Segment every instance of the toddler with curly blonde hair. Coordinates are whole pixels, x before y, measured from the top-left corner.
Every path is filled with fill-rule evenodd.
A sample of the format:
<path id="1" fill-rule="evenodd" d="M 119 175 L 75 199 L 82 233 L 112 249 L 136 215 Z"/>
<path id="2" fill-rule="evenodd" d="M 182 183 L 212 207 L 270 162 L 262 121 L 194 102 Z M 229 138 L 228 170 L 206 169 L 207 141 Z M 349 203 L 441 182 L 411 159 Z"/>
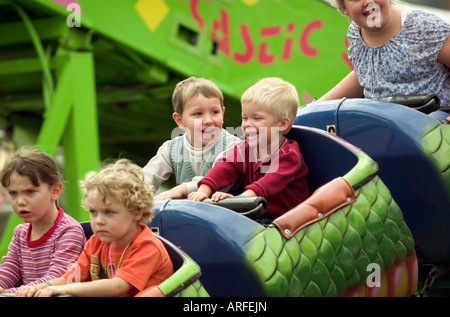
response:
<path id="1" fill-rule="evenodd" d="M 99 172 L 89 172 L 81 183 L 84 194 L 82 201 L 84 207 L 89 211 L 91 226 L 94 233 L 86 243 L 84 250 L 74 265 L 61 277 L 25 290 L 22 296 L 50 296 L 59 295 L 86 296 L 127 296 L 134 295 L 147 288 L 157 285 L 169 277 L 173 272 L 173 267 L 167 251 L 162 243 L 152 232 L 147 225 L 153 217 L 153 190 L 146 180 L 141 168 L 127 159 L 121 159 L 116 162 L 105 167 Z"/>
<path id="2" fill-rule="evenodd" d="M 84 195 L 82 200 L 84 208 L 89 210 L 88 203 L 88 191 L 95 189 L 106 198 L 107 195 L 111 195 L 122 201 L 127 209 L 134 214 L 140 211 L 142 212 L 139 223 L 148 224 L 153 217 L 153 187 L 146 180 L 141 168 L 126 159 L 120 159 L 115 164 L 111 164 L 104 169 L 100 173 L 91 172 L 86 175 L 85 180 L 80 183 L 82 189 L 84 189 Z"/>

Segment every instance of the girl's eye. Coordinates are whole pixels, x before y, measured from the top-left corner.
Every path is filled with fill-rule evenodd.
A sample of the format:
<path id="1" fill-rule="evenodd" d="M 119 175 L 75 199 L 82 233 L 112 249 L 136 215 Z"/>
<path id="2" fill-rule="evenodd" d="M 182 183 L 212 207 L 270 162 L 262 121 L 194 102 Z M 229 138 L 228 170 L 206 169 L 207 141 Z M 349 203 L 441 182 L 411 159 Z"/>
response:
<path id="1" fill-rule="evenodd" d="M 114 212 L 110 210 L 106 210 L 105 213 L 105 214 L 110 215 L 114 213 Z"/>
<path id="2" fill-rule="evenodd" d="M 11 191 L 7 194 L 10 194 L 8 195 L 12 197 L 15 196 L 17 193 L 15 191 Z"/>
<path id="3" fill-rule="evenodd" d="M 89 214 L 96 215 L 97 211 L 92 209 L 88 211 L 91 213 Z"/>

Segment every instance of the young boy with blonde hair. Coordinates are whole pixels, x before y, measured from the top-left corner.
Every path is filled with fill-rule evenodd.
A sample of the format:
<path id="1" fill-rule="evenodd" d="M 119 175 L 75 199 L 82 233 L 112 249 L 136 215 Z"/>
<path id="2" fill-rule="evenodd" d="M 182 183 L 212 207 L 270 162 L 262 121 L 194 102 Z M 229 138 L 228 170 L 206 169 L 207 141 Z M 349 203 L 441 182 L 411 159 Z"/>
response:
<path id="1" fill-rule="evenodd" d="M 306 176 L 309 170 L 300 152 L 296 141 L 287 139 L 285 135 L 289 132 L 293 124 L 299 105 L 298 93 L 293 85 L 279 78 L 269 77 L 261 80 L 246 90 L 241 98 L 242 110 L 242 121 L 241 126 L 246 139 L 235 146 L 232 151 L 227 154 L 226 158 L 218 161 L 198 183 L 198 191 L 189 195 L 188 199 L 197 201 L 201 201 L 211 196 L 213 201 L 235 196 L 220 190 L 240 179 L 244 179 L 244 187 L 241 196 L 251 197 L 256 196 L 264 197 L 268 203 L 268 211 L 266 216 L 270 219 L 276 218 L 297 205 L 307 198 L 309 194 Z"/>
<path id="2" fill-rule="evenodd" d="M 145 289 L 159 284 L 169 277 L 173 272 L 173 266 L 169 256 L 163 244 L 152 232 L 147 225 L 153 217 L 153 189 L 147 182 L 141 168 L 125 159 L 120 159 L 115 163 L 107 166 L 99 172 L 88 173 L 82 185 L 85 192 L 83 198 L 83 204 L 90 214 L 90 222 L 94 235 L 87 241 L 83 251 L 76 262 L 72 266 L 63 276 L 35 286 L 23 287 L 17 291 L 16 296 L 43 296 L 66 295 L 91 297 L 92 296 L 132 296 Z"/>
<path id="3" fill-rule="evenodd" d="M 174 112 L 172 116 L 177 125 L 185 133 L 163 143 L 155 155 L 146 165 L 143 169 L 148 181 L 157 191 L 162 183 L 169 179 L 171 174 L 175 174 L 177 186 L 154 197 L 158 200 L 172 198 L 183 198 L 193 191 L 197 190 L 197 182 L 212 166 L 216 158 L 224 155 L 225 151 L 241 140 L 222 128 L 225 110 L 223 95 L 219 87 L 210 80 L 202 78 L 190 77 L 178 83 L 173 93 L 172 100 Z"/>

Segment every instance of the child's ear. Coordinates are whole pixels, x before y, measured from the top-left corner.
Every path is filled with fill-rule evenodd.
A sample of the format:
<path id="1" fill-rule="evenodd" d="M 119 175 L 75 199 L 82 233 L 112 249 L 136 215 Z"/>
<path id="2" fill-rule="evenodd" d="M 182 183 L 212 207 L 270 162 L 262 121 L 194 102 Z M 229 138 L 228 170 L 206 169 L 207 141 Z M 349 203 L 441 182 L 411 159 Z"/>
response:
<path id="1" fill-rule="evenodd" d="M 56 201 L 57 200 L 58 200 L 61 194 L 62 190 L 62 183 L 57 183 L 51 187 L 51 199 Z"/>
<path id="2" fill-rule="evenodd" d="M 178 126 L 178 127 L 182 129 L 184 128 L 184 123 L 183 125 L 182 119 L 180 114 L 176 112 L 175 111 L 172 115 L 172 117 Z"/>
<path id="3" fill-rule="evenodd" d="M 279 129 L 279 131 L 284 133 L 289 127 L 290 125 L 290 119 L 287 117 L 283 117 L 280 122 Z"/>
<path id="4" fill-rule="evenodd" d="M 143 211 L 141 210 L 137 211 L 134 214 L 134 215 L 133 219 L 138 223 L 140 222 L 143 214 Z"/>
<path id="5" fill-rule="evenodd" d="M 349 15 L 348 11 L 346 10 L 345 6 L 340 6 L 342 7 L 339 7 L 340 12 L 344 15 L 347 16 Z"/>

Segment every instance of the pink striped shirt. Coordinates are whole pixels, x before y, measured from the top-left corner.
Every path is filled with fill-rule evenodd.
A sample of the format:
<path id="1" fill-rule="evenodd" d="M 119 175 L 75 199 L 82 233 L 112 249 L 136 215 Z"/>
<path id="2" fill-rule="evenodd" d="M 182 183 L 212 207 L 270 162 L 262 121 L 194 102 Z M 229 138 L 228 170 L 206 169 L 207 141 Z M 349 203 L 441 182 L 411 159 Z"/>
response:
<path id="1" fill-rule="evenodd" d="M 59 213 L 54 225 L 39 239 L 34 241 L 29 241 L 29 237 L 31 224 L 20 224 L 15 228 L 13 236 L 9 245 L 7 255 L 3 257 L 0 266 L 0 286 L 13 294 L 17 289 L 16 284 L 21 281 L 23 285 L 35 285 L 56 278 L 60 277 L 65 273 L 72 263 L 76 261 L 84 246 L 85 240 L 84 232 L 80 224 L 74 219 L 58 207 Z"/>

